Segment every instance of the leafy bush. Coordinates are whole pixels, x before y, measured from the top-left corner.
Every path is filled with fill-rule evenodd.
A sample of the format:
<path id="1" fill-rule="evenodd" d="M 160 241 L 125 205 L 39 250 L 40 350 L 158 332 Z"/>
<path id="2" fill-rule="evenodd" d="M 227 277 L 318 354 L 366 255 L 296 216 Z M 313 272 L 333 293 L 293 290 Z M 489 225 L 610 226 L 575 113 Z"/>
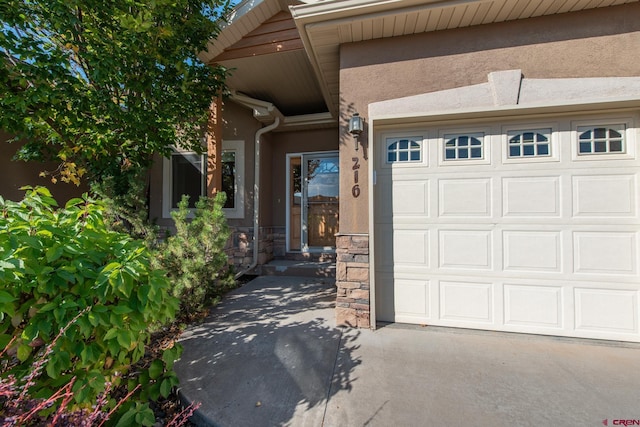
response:
<path id="1" fill-rule="evenodd" d="M 61 329 L 77 317 L 74 324 L 59 337 L 41 375 L 36 380 L 29 392 L 36 398 L 48 398 L 75 378 L 72 388 L 74 404 L 88 407 L 104 391 L 106 382 L 118 386 L 131 366 L 142 358 L 154 324 L 162 324 L 173 318 L 178 307 L 178 300 L 169 294 L 170 283 L 165 271 L 152 267 L 152 254 L 144 242 L 132 238 L 128 235 L 110 230 L 105 226 L 103 205 L 88 198 L 70 200 L 64 208 L 58 208 L 47 188 L 29 188 L 22 202 L 0 201 L 0 348 L 8 347 L 8 356 L 15 356 L 19 362 L 6 372 L 16 378 L 24 378 L 34 362 Z M 141 388 L 140 399 L 166 397 L 178 381 L 172 370 L 173 361 L 179 356 L 181 349 L 174 346 L 138 376 L 129 378 L 128 389 Z M 123 410 L 140 425 L 151 425 L 153 414 L 146 403 L 135 402 L 133 398 Z"/>
<path id="2" fill-rule="evenodd" d="M 167 238 L 165 243 L 159 246 L 157 261 L 160 266 L 167 270 L 172 283 L 171 293 L 180 300 L 180 314 L 187 317 L 199 313 L 216 297 L 234 285 L 232 272 L 228 267 L 228 259 L 224 249 L 230 234 L 222 208 L 225 201 L 225 194 L 220 192 L 213 198 L 202 197 L 195 203 L 195 209 L 188 209 L 188 196 L 184 196 L 178 206 L 178 210 L 172 213 L 176 228 L 176 234 Z"/>
<path id="3" fill-rule="evenodd" d="M 125 233 L 137 239 L 145 240 L 149 246 L 154 246 L 158 237 L 158 228 L 149 222 L 147 193 L 148 189 L 148 170 L 144 169 L 129 172 L 130 177 L 126 190 L 119 189 L 115 178 L 111 176 L 104 176 L 100 182 L 91 184 L 91 190 L 101 201 L 105 208 L 103 215 L 108 228 L 117 231 Z"/>
<path id="4" fill-rule="evenodd" d="M 119 398 L 117 404 L 109 410 L 109 399 L 113 384 L 107 382 L 105 391 L 98 397 L 96 402 L 89 408 L 69 408 L 68 404 L 73 400 L 74 394 L 72 390 L 75 383 L 75 377 L 48 398 L 33 398 L 29 392 L 36 379 L 41 375 L 43 367 L 51 356 L 58 340 L 66 331 L 85 312 L 80 312 L 71 322 L 61 329 L 52 342 L 47 345 L 44 351 L 39 354 L 25 377 L 18 381 L 12 374 L 0 378 L 0 426 L 21 426 L 44 425 L 53 426 L 62 425 L 70 427 L 75 426 L 95 426 L 102 427 L 117 410 L 119 406 L 126 402 L 134 394 L 130 391 L 126 396 Z M 119 419 L 117 426 L 142 425 L 154 422 L 153 414 L 148 412 L 140 413 L 132 408 Z M 176 427 L 185 425 L 190 417 L 201 404 L 193 403 L 175 414 L 165 426 L 170 427 Z M 0 350 L 0 356 L 4 355 L 7 349 Z M 6 367 L 2 366 L 0 373 L 5 373 Z"/>

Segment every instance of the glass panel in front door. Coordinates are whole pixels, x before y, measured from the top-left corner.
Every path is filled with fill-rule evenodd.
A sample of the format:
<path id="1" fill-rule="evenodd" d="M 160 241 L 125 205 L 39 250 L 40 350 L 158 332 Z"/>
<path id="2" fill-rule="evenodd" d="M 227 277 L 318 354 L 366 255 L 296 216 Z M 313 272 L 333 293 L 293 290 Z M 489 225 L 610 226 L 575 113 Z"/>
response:
<path id="1" fill-rule="evenodd" d="M 290 185 L 289 216 L 290 214 L 289 223 L 289 248 L 293 251 L 301 251 L 302 213 L 302 170 L 301 157 L 292 157 L 290 160 L 290 164 L 289 171 L 290 175 L 289 179 Z"/>
<path id="2" fill-rule="evenodd" d="M 337 155 L 314 155 L 312 156 L 303 156 L 305 177 L 304 184 L 305 207 L 303 237 L 308 248 L 335 247 L 335 235 L 338 231 L 339 195 L 339 159 Z"/>

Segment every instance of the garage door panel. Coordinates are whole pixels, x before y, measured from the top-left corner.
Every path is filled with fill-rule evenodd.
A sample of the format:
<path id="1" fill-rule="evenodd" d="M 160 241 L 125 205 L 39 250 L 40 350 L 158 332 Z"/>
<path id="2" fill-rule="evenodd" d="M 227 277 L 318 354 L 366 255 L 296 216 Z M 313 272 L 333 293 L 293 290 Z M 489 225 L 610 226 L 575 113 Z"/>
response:
<path id="1" fill-rule="evenodd" d="M 439 281 L 440 311 L 440 319 L 448 321 L 461 321 L 486 324 L 493 322 L 493 283 L 487 283 L 461 282 L 453 281 Z"/>
<path id="2" fill-rule="evenodd" d="M 393 244 L 393 239 L 394 229 L 392 224 L 377 224 L 375 228 L 375 233 L 380 239 L 380 244 L 376 247 L 375 255 L 377 270 L 387 272 L 392 272 L 394 267 Z"/>
<path id="3" fill-rule="evenodd" d="M 488 178 L 481 179 L 445 179 L 439 180 L 439 216 L 443 217 L 454 216 L 489 217 L 492 215 L 491 202 L 491 190 L 492 180 Z"/>
<path id="4" fill-rule="evenodd" d="M 378 192 L 377 196 L 380 200 L 378 212 L 379 222 L 396 222 L 404 220 L 415 221 L 425 221 L 429 216 L 429 182 L 423 178 L 419 180 L 400 180 L 391 182 L 391 179 L 382 180 L 378 188 Z"/>
<path id="5" fill-rule="evenodd" d="M 636 199 L 636 175 L 609 175 L 597 176 L 573 176 L 573 215 L 579 217 L 633 217 L 637 216 Z"/>
<path id="6" fill-rule="evenodd" d="M 429 262 L 430 231 L 425 230 L 396 230 L 393 234 L 393 252 L 392 256 L 395 265 L 401 267 L 407 265 L 429 268 Z"/>
<path id="7" fill-rule="evenodd" d="M 576 329 L 582 331 L 607 332 L 632 333 L 638 333 L 638 292 L 631 290 L 595 289 L 575 288 L 575 321 Z"/>
<path id="8" fill-rule="evenodd" d="M 477 269 L 488 270 L 492 269 L 492 235 L 491 231 L 476 230 L 439 230 L 439 267 L 446 269 Z"/>
<path id="9" fill-rule="evenodd" d="M 541 286 L 538 284 L 525 285 L 513 284 L 504 284 L 504 306 L 505 312 L 504 317 L 506 325 L 563 329 L 563 311 L 562 288 L 559 286 Z"/>
<path id="10" fill-rule="evenodd" d="M 562 259 L 561 240 L 561 231 L 503 231 L 503 237 L 504 259 L 504 271 L 536 271 L 561 272 L 563 263 Z"/>
<path id="11" fill-rule="evenodd" d="M 376 274 L 376 320 L 387 322 L 397 322 L 395 314 L 394 285 L 395 286 L 393 275 L 389 273 L 381 272 Z"/>
<path id="12" fill-rule="evenodd" d="M 585 274 L 600 274 L 637 275 L 637 232 L 588 232 L 574 232 L 574 272 Z"/>
<path id="13" fill-rule="evenodd" d="M 428 156 L 420 162 L 373 164 L 378 179 L 373 188 L 374 201 L 375 290 L 378 319 L 423 324 L 640 342 L 640 208 L 638 199 L 640 163 L 635 146 L 640 113 L 622 121 L 617 117 L 610 121 L 604 114 L 594 120 L 573 121 L 570 117 L 550 117 L 548 122 L 514 119 L 507 122 L 457 124 L 451 129 L 436 123 L 416 132 L 424 136 L 420 142 Z M 608 153 L 600 140 L 590 151 L 580 145 L 579 125 L 586 129 L 614 126 L 624 121 L 627 130 L 622 154 L 616 146 Z M 385 162 L 385 138 L 397 133 L 390 127 L 376 132 L 373 146 L 377 153 L 372 158 Z M 480 133 L 484 151 L 480 158 L 466 158 L 466 144 Z M 536 140 L 535 129 L 548 130 L 548 140 Z M 537 144 L 546 148 L 540 152 L 530 147 Z M 510 150 L 518 143 L 521 150 Z"/>
<path id="14" fill-rule="evenodd" d="M 388 272 L 397 271 L 411 272 L 412 271 L 423 272 L 431 267 L 431 231 L 424 229 L 402 228 L 395 228 L 389 224 L 381 224 L 376 227 L 376 233 L 387 241 L 383 244 L 379 245 L 376 255 L 376 261 L 379 270 Z"/>
<path id="15" fill-rule="evenodd" d="M 417 276 L 399 279 L 388 273 L 382 273 L 377 276 L 376 299 L 377 320 L 391 322 L 428 323 L 432 320 L 431 315 L 431 309 L 434 290 L 432 288 L 432 282 L 421 277 Z"/>
<path id="16" fill-rule="evenodd" d="M 543 176 L 541 177 L 511 177 L 502 179 L 503 191 L 503 215 L 506 217 L 548 217 L 557 218 L 561 216 L 560 192 L 560 176 Z"/>
<path id="17" fill-rule="evenodd" d="M 428 321 L 430 318 L 430 281 L 424 280 L 397 279 L 395 282 L 394 296 L 395 306 L 395 316 L 419 318 L 422 321 Z"/>

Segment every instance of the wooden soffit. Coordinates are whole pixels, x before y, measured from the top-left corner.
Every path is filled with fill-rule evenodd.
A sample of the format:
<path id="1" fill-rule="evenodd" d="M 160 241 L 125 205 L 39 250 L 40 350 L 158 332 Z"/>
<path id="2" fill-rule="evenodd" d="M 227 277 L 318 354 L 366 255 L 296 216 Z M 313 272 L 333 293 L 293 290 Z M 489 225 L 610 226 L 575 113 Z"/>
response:
<path id="1" fill-rule="evenodd" d="M 282 11 L 272 17 L 264 22 L 257 28 L 244 36 L 237 42 L 227 48 L 220 54 L 211 60 L 212 63 L 218 63 L 229 60 L 299 50 L 303 50 L 303 44 L 293 18 L 289 13 Z"/>

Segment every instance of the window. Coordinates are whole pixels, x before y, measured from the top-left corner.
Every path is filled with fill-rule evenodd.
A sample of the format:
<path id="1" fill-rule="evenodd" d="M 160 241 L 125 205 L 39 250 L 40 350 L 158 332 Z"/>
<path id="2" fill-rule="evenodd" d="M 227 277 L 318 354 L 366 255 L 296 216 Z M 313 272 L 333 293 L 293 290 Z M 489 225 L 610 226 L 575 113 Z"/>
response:
<path id="1" fill-rule="evenodd" d="M 206 172 L 206 156 L 191 152 L 185 153 L 173 153 L 171 157 L 171 209 L 176 209 L 183 195 L 189 195 L 189 207 L 193 208 L 200 197 L 205 194 L 206 188 L 205 182 Z"/>
<path id="2" fill-rule="evenodd" d="M 226 195 L 226 199 L 224 208 L 229 209 L 234 209 L 236 205 L 235 201 L 236 195 L 236 151 L 234 150 L 223 151 L 222 156 L 222 190 Z"/>
<path id="3" fill-rule="evenodd" d="M 550 129 L 546 129 L 544 130 L 539 130 L 521 131 L 509 132 L 508 147 L 508 157 L 511 158 L 534 157 L 546 157 L 551 156 Z"/>
<path id="4" fill-rule="evenodd" d="M 459 160 L 478 159 L 483 159 L 483 149 L 482 134 L 468 134 L 470 135 L 450 136 L 445 135 L 444 156 L 444 160 L 447 161 Z"/>
<path id="5" fill-rule="evenodd" d="M 422 162 L 422 155 L 421 144 L 413 139 L 401 139 L 397 140 L 394 139 L 388 140 L 387 153 L 387 163 L 406 162 Z M 396 141 L 390 143 L 389 141 Z"/>
<path id="6" fill-rule="evenodd" d="M 625 125 L 606 125 L 597 127 L 578 127 L 578 155 L 586 155 L 616 153 L 625 153 L 626 148 L 624 138 Z"/>
<path id="7" fill-rule="evenodd" d="M 223 141 L 222 149 L 222 185 L 221 190 L 225 192 L 227 197 L 223 210 L 227 218 L 238 219 L 244 218 L 245 213 L 244 198 L 244 152 L 245 146 L 244 141 Z"/>
<path id="8" fill-rule="evenodd" d="M 162 213 L 164 218 L 170 218 L 170 211 L 176 208 L 183 194 L 189 195 L 189 207 L 193 208 L 201 195 L 206 195 L 207 163 L 207 156 L 191 152 L 173 152 L 170 159 L 165 159 L 163 163 L 163 194 Z M 223 210 L 228 218 L 244 218 L 244 141 L 223 141 L 221 162 L 222 166 L 222 184 L 221 189 L 226 193 L 227 197 Z"/>

